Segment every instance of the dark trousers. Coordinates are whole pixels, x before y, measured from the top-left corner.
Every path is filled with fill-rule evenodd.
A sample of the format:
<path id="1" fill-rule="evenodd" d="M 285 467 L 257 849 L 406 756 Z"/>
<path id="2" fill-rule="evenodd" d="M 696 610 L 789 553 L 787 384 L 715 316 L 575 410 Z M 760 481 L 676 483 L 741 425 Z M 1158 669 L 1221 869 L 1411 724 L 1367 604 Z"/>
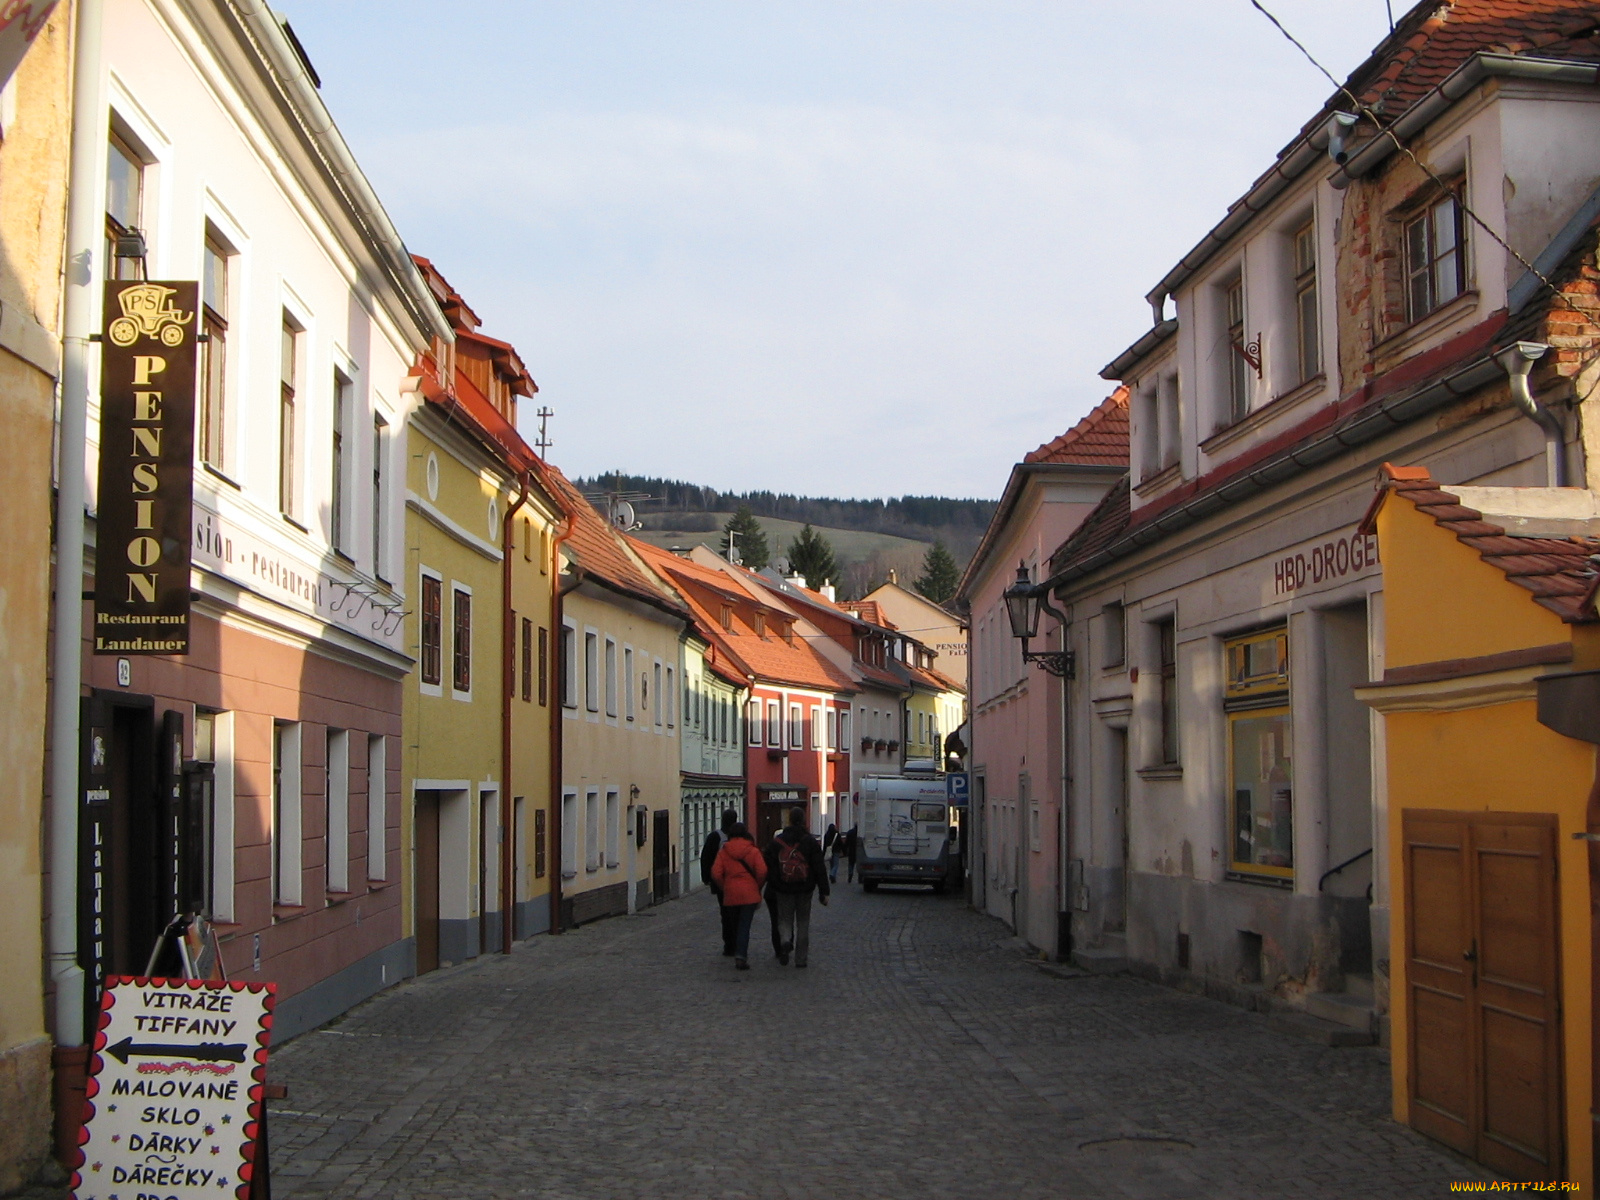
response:
<path id="1" fill-rule="evenodd" d="M 765 902 L 768 912 L 772 946 L 775 957 L 783 952 L 783 945 L 779 930 L 778 911 L 776 893 L 768 887 L 764 895 Z"/>
<path id="2" fill-rule="evenodd" d="M 725 910 L 734 913 L 736 922 L 735 955 L 738 960 L 748 959 L 748 949 L 750 933 L 757 904 L 732 906 Z"/>
<path id="3" fill-rule="evenodd" d="M 719 908 L 723 946 L 725 954 L 733 954 L 735 950 L 735 944 L 737 936 L 739 906 L 729 906 L 722 904 L 719 896 Z"/>
<path id="4" fill-rule="evenodd" d="M 809 890 L 802 893 L 776 893 L 775 937 L 782 936 L 785 946 L 792 949 L 796 966 L 806 966 L 808 956 L 809 930 L 813 891 Z"/>

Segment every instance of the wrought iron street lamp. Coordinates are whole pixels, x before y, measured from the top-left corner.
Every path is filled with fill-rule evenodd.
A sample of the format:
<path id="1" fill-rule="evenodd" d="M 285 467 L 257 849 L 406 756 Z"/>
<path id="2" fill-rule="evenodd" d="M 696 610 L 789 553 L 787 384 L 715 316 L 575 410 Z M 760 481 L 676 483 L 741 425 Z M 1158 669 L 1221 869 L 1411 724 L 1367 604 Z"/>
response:
<path id="1" fill-rule="evenodd" d="M 1024 662 L 1035 662 L 1057 678 L 1075 678 L 1075 656 L 1072 650 L 1032 652 L 1028 649 L 1029 641 L 1036 636 L 1041 612 L 1048 612 L 1065 627 L 1068 618 L 1048 601 L 1048 589 L 1034 584 L 1026 565 L 1019 562 L 1016 580 L 1003 594 L 1013 636 L 1021 640 Z"/>

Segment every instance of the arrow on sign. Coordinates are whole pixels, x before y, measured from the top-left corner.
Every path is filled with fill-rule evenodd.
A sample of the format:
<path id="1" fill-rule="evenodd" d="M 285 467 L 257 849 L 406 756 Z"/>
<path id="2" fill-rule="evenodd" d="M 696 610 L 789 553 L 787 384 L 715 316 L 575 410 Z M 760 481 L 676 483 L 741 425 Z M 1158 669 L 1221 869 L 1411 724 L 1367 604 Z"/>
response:
<path id="1" fill-rule="evenodd" d="M 131 1038 L 125 1037 L 122 1041 L 108 1048 L 106 1052 L 126 1065 L 130 1056 L 137 1055 L 149 1057 L 171 1057 L 214 1062 L 222 1061 L 243 1062 L 247 1048 L 246 1044 L 205 1043 L 195 1044 L 153 1043 L 134 1043 Z"/>

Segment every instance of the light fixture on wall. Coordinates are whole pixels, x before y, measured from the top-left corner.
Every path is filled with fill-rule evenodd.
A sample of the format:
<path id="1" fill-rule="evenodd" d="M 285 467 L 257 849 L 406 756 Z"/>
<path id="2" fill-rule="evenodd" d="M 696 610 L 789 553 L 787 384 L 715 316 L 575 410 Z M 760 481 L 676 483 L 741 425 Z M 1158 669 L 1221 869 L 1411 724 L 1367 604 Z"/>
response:
<path id="1" fill-rule="evenodd" d="M 146 260 L 147 256 L 147 247 L 145 237 L 142 231 L 135 228 L 118 229 L 113 238 L 113 255 L 119 264 L 126 259 L 138 263 L 139 279 L 148 279 Z M 120 278 L 120 268 L 117 272 Z"/>
<path id="2" fill-rule="evenodd" d="M 1075 678 L 1075 654 L 1070 648 L 1057 651 L 1031 652 L 1027 644 L 1037 633 L 1041 612 L 1049 612 L 1065 628 L 1068 618 L 1048 601 L 1048 589 L 1034 584 L 1025 563 L 1019 563 L 1016 580 L 1003 594 L 1013 636 L 1021 640 L 1024 662 L 1035 662 L 1057 678 Z"/>

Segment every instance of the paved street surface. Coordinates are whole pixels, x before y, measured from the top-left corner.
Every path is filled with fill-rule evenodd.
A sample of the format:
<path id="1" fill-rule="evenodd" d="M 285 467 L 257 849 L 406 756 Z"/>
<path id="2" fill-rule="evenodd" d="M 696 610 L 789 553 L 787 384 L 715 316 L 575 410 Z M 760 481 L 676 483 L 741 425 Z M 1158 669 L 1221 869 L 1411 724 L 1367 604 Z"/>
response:
<path id="1" fill-rule="evenodd" d="M 271 1077 L 290 1086 L 290 1098 L 272 1109 L 275 1198 L 658 1200 L 662 1198 L 832 1198 L 1324 1197 L 1340 1199 L 1447 1196 L 1450 1180 L 1489 1176 L 1388 1119 L 1387 1067 L 1376 1049 L 1327 1049 L 1268 1030 L 1263 1017 L 1125 977 L 1055 977 L 1028 963 L 1004 928 L 949 897 L 848 888 L 815 917 L 811 967 L 781 969 L 769 955 L 765 912 L 758 914 L 749 973 L 720 957 L 713 900 L 703 892 L 636 917 L 616 918 L 402 986 L 275 1053 Z"/>

